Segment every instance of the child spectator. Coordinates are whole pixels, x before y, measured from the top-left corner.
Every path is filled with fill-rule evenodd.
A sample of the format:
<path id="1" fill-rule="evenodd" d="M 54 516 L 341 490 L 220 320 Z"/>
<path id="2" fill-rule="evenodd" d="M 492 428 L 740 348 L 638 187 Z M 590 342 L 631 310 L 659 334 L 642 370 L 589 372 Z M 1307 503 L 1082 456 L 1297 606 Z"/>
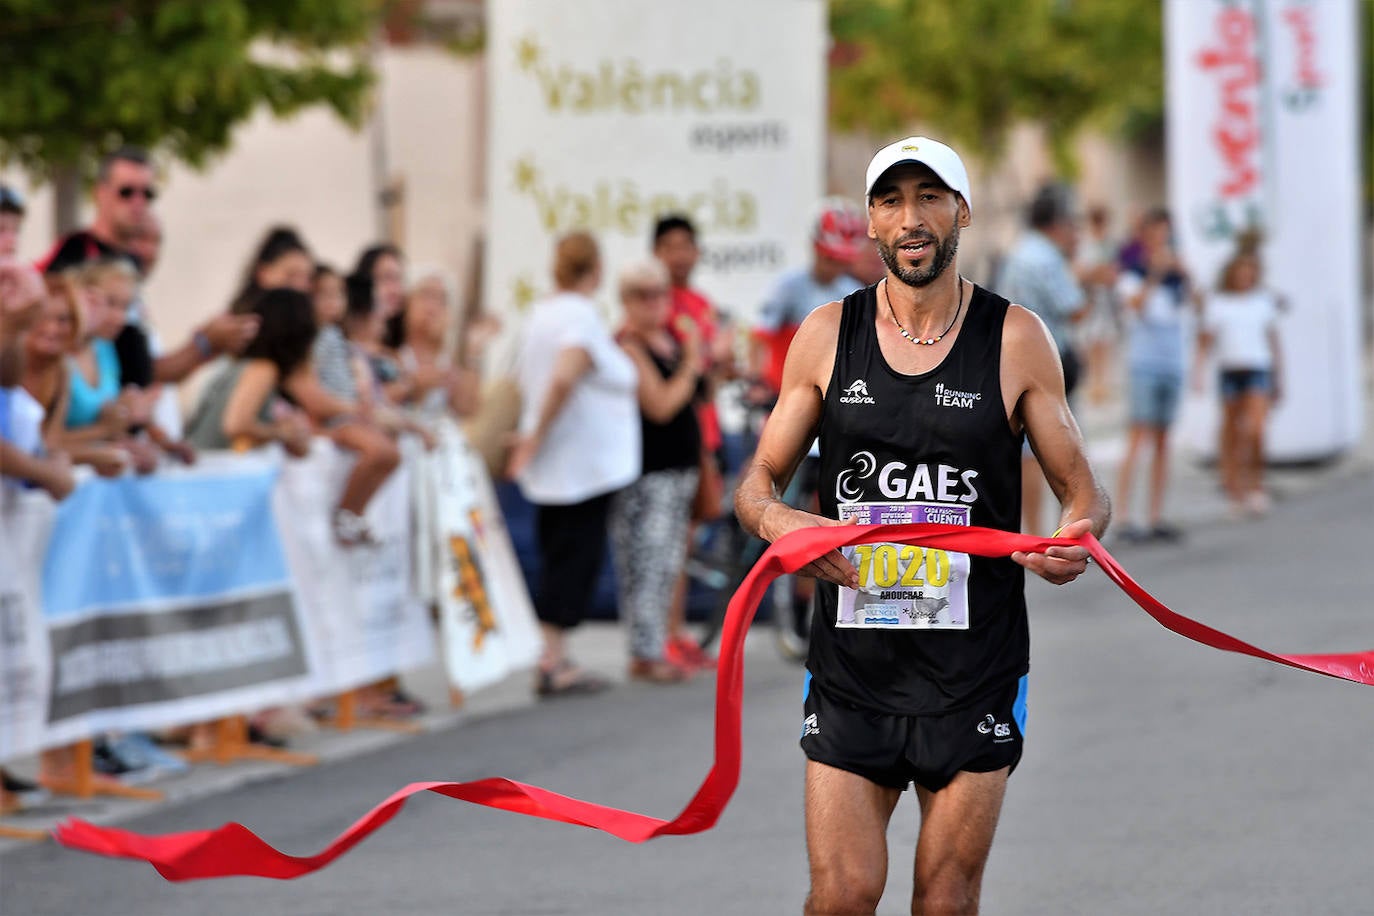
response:
<path id="1" fill-rule="evenodd" d="M 1222 271 L 1217 291 L 1206 299 L 1194 386 L 1201 387 L 1201 369 L 1209 355 L 1216 355 L 1222 404 L 1222 417 L 1218 455 L 1221 481 L 1230 501 L 1233 515 L 1266 513 L 1270 501 L 1263 485 L 1265 435 L 1270 407 L 1279 399 L 1281 390 L 1281 359 L 1278 324 L 1281 304 L 1275 293 L 1262 287 L 1257 234 L 1241 238 L 1238 250 Z"/>
<path id="2" fill-rule="evenodd" d="M 375 493 L 399 464 L 400 455 L 392 436 L 373 422 L 359 394 L 370 380 L 369 371 L 346 337 L 339 323 L 346 311 L 342 279 L 333 269 L 320 264 L 315 270 L 313 308 L 319 330 L 312 348 L 312 369 L 304 379 L 299 372 L 289 383 L 287 389 L 338 446 L 357 455 L 331 521 L 336 540 L 347 547 L 374 540 L 365 518 L 366 507 Z"/>
<path id="3" fill-rule="evenodd" d="M 92 262 L 76 272 L 86 309 L 84 337 L 70 359 L 69 406 L 66 422 L 69 438 L 100 438 L 105 432 L 86 429 L 95 425 L 102 414 L 108 415 L 112 424 L 123 421 L 122 434 L 128 437 L 125 446 L 134 458 L 135 467 L 142 473 L 154 471 L 158 458 L 155 446 L 187 464 L 194 460 L 194 451 L 186 443 L 173 440 L 151 417 L 158 391 L 122 385 L 122 368 L 114 340 L 125 330 L 138 275 L 131 261 L 119 257 Z M 146 431 L 148 442 L 136 437 Z"/>

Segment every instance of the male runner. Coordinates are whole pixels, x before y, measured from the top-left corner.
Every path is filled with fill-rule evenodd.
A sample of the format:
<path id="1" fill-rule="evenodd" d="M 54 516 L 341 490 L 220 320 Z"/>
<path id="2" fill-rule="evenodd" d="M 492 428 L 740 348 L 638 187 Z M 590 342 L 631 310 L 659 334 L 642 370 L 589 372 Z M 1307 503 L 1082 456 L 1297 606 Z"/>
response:
<path id="1" fill-rule="evenodd" d="M 1109 502 L 1087 462 L 1080 432 L 1066 402 L 1056 347 L 1037 316 L 959 277 L 956 258 L 960 231 L 972 220 L 968 177 L 958 154 L 941 143 L 915 136 L 879 150 L 866 171 L 869 229 L 886 265 L 886 278 L 810 314 L 787 355 L 780 398 L 735 500 L 744 527 L 771 542 L 799 527 L 893 521 L 933 521 L 1017 530 L 1020 510 L 1020 459 L 1023 435 L 1030 438 L 1062 507 L 1063 536 L 1102 535 L 1109 519 Z M 1068 546 L 996 559 L 878 543 L 832 552 L 803 570 L 823 579 L 812 629 L 802 746 L 807 756 L 805 803 L 811 884 L 806 913 L 873 913 L 884 889 L 887 867 L 886 827 L 902 790 L 914 781 L 923 818 L 916 851 L 912 913 L 977 913 L 981 880 L 1009 774 L 1021 756 L 1029 652 L 1023 567 L 1058 585 L 1071 581 L 1086 569 L 1087 550 Z M 777 498 L 818 430 L 821 450 L 821 518 L 788 506 Z"/>

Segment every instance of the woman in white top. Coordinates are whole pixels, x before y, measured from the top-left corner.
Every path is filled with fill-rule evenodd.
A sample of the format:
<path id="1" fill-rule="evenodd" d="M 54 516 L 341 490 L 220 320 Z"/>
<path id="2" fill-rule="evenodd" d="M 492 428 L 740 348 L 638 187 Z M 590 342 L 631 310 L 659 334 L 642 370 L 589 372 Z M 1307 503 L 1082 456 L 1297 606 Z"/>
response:
<path id="1" fill-rule="evenodd" d="M 1262 513 L 1268 509 L 1268 498 L 1263 487 L 1264 439 L 1269 409 L 1280 395 L 1280 352 L 1277 323 L 1280 307 L 1276 294 L 1260 286 L 1261 264 L 1253 242 L 1243 242 L 1241 248 L 1222 270 L 1218 291 L 1208 299 L 1204 312 L 1195 383 L 1200 384 L 1201 366 L 1208 355 L 1214 355 L 1219 372 L 1219 387 L 1223 403 L 1219 447 L 1220 479 L 1236 512 Z"/>
<path id="2" fill-rule="evenodd" d="M 535 305 L 526 323 L 518 372 L 523 402 L 518 434 L 507 469 L 536 510 L 541 571 L 534 601 L 546 644 L 539 665 L 537 692 L 542 696 L 603 689 L 607 682 L 575 666 L 565 654 L 565 633 L 582 621 L 605 557 L 607 516 L 612 495 L 639 478 L 641 463 L 640 423 L 637 396 L 638 377 L 634 363 L 616 343 L 590 296 L 600 284 L 602 273 L 598 246 L 591 235 L 580 231 L 560 238 L 555 249 L 555 294 Z"/>

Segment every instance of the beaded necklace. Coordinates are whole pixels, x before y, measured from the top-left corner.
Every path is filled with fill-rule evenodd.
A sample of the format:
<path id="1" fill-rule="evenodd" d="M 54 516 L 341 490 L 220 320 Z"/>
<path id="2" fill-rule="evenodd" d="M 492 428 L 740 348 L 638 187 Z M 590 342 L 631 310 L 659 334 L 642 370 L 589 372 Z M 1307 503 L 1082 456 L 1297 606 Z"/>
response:
<path id="1" fill-rule="evenodd" d="M 959 298 L 956 312 L 949 325 L 941 334 L 933 338 L 927 338 L 923 339 L 915 337 L 906 330 L 896 318 L 894 309 L 891 302 L 886 279 L 883 287 L 885 299 L 888 305 L 891 319 L 902 337 L 914 344 L 932 346 L 940 342 L 953 328 L 962 310 L 962 302 L 964 295 L 964 280 L 960 275 L 959 279 Z"/>

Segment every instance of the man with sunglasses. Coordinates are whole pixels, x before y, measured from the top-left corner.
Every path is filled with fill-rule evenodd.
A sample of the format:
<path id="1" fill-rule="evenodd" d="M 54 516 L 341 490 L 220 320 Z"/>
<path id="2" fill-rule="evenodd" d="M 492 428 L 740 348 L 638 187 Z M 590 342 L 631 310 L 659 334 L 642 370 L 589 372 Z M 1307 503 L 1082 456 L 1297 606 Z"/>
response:
<path id="1" fill-rule="evenodd" d="M 123 146 L 101 158 L 94 190 L 95 218 L 90 226 L 66 235 L 35 265 L 46 274 L 55 274 L 100 258 L 128 258 L 145 280 L 154 263 L 139 255 L 141 238 L 156 221 L 151 207 L 158 195 L 151 157 L 141 147 Z M 189 342 L 170 352 L 157 354 L 140 322 L 147 316 L 136 315 L 115 342 L 121 361 L 121 383 L 145 387 L 161 382 L 172 383 L 182 381 L 197 368 L 220 353 L 237 353 L 255 337 L 258 325 L 256 316 L 223 315 L 214 318 L 197 329 Z"/>
<path id="2" fill-rule="evenodd" d="M 56 273 L 95 259 L 123 256 L 137 263 L 137 259 L 127 252 L 126 247 L 145 219 L 157 195 L 152 164 L 147 152 L 139 148 L 125 146 L 107 154 L 100 162 L 94 191 L 95 219 L 90 226 L 66 235 L 38 265 L 45 273 Z"/>

